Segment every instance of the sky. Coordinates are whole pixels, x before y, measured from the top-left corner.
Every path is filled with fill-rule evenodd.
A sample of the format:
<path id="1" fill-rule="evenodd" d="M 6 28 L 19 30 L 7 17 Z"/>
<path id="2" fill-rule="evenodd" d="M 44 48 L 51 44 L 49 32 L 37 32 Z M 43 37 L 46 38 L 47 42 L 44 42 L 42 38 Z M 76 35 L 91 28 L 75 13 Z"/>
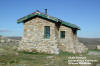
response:
<path id="1" fill-rule="evenodd" d="M 42 11 L 40 12 L 44 12 L 44 9 L 48 8 L 48 15 L 56 17 L 68 22 L 70 22 L 70 23 L 78 25 L 78 26 L 82 29 L 78 31 L 78 37 L 96 38 L 100 38 L 100 0 L 0 0 L 0 35 L 7 36 L 23 36 L 24 23 L 23 25 L 23 23 L 19 24 L 17 24 L 17 19 L 18 19 L 31 13 L 36 11 L 37 10 Z"/>

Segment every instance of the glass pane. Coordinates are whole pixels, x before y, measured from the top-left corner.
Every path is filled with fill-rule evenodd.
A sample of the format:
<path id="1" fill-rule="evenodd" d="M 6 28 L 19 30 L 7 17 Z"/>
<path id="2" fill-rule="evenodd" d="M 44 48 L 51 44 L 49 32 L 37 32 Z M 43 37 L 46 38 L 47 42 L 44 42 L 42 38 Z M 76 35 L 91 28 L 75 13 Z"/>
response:
<path id="1" fill-rule="evenodd" d="M 65 38 L 65 31 L 61 31 L 60 34 L 60 38 Z"/>
<path id="2" fill-rule="evenodd" d="M 44 38 L 50 38 L 50 26 L 45 26 L 44 29 Z"/>

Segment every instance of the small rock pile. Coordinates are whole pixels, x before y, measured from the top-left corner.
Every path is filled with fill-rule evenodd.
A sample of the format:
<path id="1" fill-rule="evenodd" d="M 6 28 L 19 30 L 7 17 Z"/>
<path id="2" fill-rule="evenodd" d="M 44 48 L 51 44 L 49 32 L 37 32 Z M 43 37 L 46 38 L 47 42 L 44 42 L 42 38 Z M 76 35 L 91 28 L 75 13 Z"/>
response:
<path id="1" fill-rule="evenodd" d="M 15 40 L 4 37 L 0 35 L 0 46 L 7 45 L 11 45 L 11 46 L 15 45 L 15 46 L 19 44 L 19 40 Z"/>

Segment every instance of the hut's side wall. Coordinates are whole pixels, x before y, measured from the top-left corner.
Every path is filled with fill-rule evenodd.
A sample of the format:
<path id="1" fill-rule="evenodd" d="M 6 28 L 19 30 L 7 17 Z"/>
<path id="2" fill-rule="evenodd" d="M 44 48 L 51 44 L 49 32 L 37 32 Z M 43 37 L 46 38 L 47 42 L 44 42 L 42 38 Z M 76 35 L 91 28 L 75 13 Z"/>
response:
<path id="1" fill-rule="evenodd" d="M 72 29 L 68 27 L 61 25 L 59 29 L 59 44 L 58 45 L 60 49 L 64 51 L 73 52 L 74 53 L 75 52 L 73 44 L 74 44 L 73 41 L 73 36 Z M 60 31 L 65 31 L 65 38 L 60 38 Z"/>

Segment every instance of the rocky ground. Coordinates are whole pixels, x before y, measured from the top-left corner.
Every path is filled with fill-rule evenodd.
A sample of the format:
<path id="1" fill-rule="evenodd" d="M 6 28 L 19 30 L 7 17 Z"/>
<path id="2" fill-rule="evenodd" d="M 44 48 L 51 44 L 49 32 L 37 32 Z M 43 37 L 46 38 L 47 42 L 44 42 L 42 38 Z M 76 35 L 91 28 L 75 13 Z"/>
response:
<path id="1" fill-rule="evenodd" d="M 0 66 L 100 66 L 100 50 L 89 50 L 88 53 L 84 54 L 75 54 L 64 52 L 62 52 L 58 55 L 53 55 L 41 53 L 31 52 L 20 52 L 16 50 L 18 49 L 16 49 L 18 45 L 20 40 L 21 40 L 21 37 L 6 37 L 0 36 Z M 94 63 L 94 62 L 90 65 L 72 65 L 74 64 L 70 65 L 68 63 L 68 57 L 85 57 L 90 60 L 98 60 L 98 61 Z M 80 42 L 81 41 L 82 43 L 82 40 L 85 44 L 87 43 L 90 45 L 89 43 L 91 43 L 91 41 L 92 40 L 88 39 L 89 40 L 81 38 Z M 96 40 L 95 38 L 95 40 L 93 38 L 92 42 L 93 42 L 92 44 L 93 44 L 97 41 L 96 45 L 99 44 L 99 40 L 98 39 Z M 93 41 L 93 40 L 96 41 L 94 43 Z"/>
<path id="2" fill-rule="evenodd" d="M 12 46 L 10 47 L 14 46 L 18 46 L 20 40 L 11 39 L 1 36 L 0 37 L 0 47 L 7 46 Z"/>
<path id="3" fill-rule="evenodd" d="M 94 51 L 92 51 L 87 54 L 89 55 L 100 55 L 100 52 Z"/>

